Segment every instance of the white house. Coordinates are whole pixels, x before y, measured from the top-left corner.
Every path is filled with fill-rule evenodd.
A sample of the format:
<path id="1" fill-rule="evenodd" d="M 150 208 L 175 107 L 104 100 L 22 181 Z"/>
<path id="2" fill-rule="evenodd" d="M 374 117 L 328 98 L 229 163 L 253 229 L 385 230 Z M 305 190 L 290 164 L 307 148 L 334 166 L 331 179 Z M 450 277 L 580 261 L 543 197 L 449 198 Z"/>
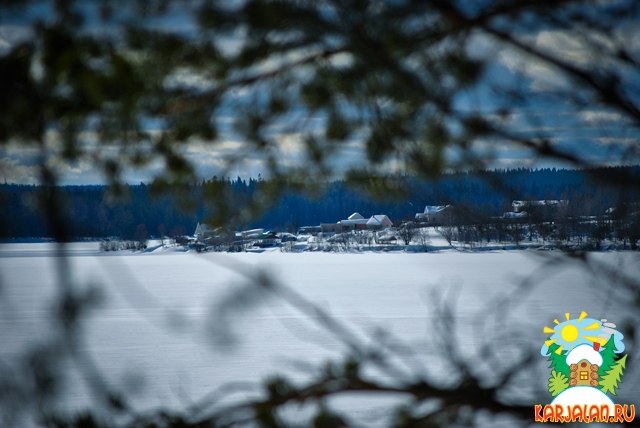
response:
<path id="1" fill-rule="evenodd" d="M 262 228 L 256 228 L 258 229 L 254 229 L 237 232 L 235 234 L 237 238 L 248 239 L 257 239 L 262 238 L 266 231 Z"/>
<path id="2" fill-rule="evenodd" d="M 339 223 L 321 223 L 320 227 L 321 231 L 321 233 L 326 234 L 337 233 L 341 232 L 341 227 Z"/>
<path id="3" fill-rule="evenodd" d="M 365 218 L 360 214 L 355 212 L 346 219 L 341 220 L 336 223 L 322 223 L 320 226 L 322 233 L 342 233 L 356 230 L 377 229 L 382 229 L 393 226 L 393 223 L 388 216 L 382 214 L 374 215 L 369 218 Z"/>
<path id="4" fill-rule="evenodd" d="M 512 220 L 519 219 L 526 219 L 528 215 L 529 214 L 525 211 L 522 211 L 518 212 L 507 212 L 503 214 L 503 218 L 506 219 Z"/>
<path id="5" fill-rule="evenodd" d="M 340 231 L 346 231 L 360 229 L 366 229 L 368 220 L 363 217 L 362 215 L 357 212 L 352 213 L 346 220 L 341 220 L 338 222 Z"/>
<path id="6" fill-rule="evenodd" d="M 430 223 L 442 221 L 447 212 L 451 210 L 451 205 L 437 206 L 433 206 L 427 205 L 422 213 L 418 213 L 414 216 L 416 221 Z"/>
<path id="7" fill-rule="evenodd" d="M 366 227 L 369 229 L 382 229 L 393 226 L 393 222 L 389 218 L 387 215 L 380 214 L 374 215 L 366 222 Z"/>
<path id="8" fill-rule="evenodd" d="M 556 211 L 560 209 L 568 207 L 570 201 L 566 200 L 512 200 L 512 207 L 514 212 L 520 212 L 534 209 L 550 211 Z"/>
<path id="9" fill-rule="evenodd" d="M 198 241 L 202 241 L 213 236 L 218 232 L 218 228 L 213 228 L 205 223 L 201 223 L 199 221 L 195 230 L 194 235 Z"/>

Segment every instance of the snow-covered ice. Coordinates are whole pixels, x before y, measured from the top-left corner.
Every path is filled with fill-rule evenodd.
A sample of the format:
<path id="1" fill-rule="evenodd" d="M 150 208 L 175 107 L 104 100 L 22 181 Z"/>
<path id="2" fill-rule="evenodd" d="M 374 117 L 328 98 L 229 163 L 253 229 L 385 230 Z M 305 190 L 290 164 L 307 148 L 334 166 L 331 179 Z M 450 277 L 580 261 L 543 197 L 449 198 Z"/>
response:
<path id="1" fill-rule="evenodd" d="M 180 407 L 199 400 L 216 388 L 231 381 L 258 382 L 275 373 L 284 373 L 298 379 L 307 376 L 300 362 L 316 364 L 343 355 L 346 346 L 319 326 L 313 316 L 302 312 L 278 296 L 261 293 L 254 308 L 245 310 L 228 297 L 248 286 L 247 275 L 261 270 L 350 326 L 365 343 L 373 344 L 380 328 L 399 341 L 412 347 L 427 372 L 438 371 L 445 362 L 439 361 L 438 337 L 452 340 L 473 361 L 475 350 L 489 342 L 500 355 L 509 356 L 512 350 L 521 346 L 535 348 L 543 341 L 542 327 L 567 311 L 576 314 L 583 310 L 596 317 L 605 317 L 620 324 L 622 315 L 616 303 L 629 298 L 623 289 L 614 288 L 576 263 L 561 264 L 547 263 L 553 252 L 512 251 L 412 253 L 282 253 L 278 251 L 232 254 L 183 252 L 177 249 L 159 247 L 148 253 L 100 253 L 97 243 L 71 244 L 66 250 L 76 286 L 96 288 L 102 297 L 100 304 L 88 312 L 83 345 L 114 386 L 128 391 L 136 408 L 149 408 L 160 405 Z M 59 260 L 51 244 L 13 244 L 0 246 L 0 328 L 3 344 L 0 355 L 6 362 L 52 335 L 52 303 L 58 294 L 55 268 Z M 383 421 L 389 411 L 370 396 L 363 403 L 346 405 L 351 415 Z M 596 253 L 596 260 L 626 268 L 630 274 L 638 275 L 634 253 Z M 638 373 L 629 369 L 621 388 L 620 402 L 640 396 Z M 69 383 L 66 399 L 76 407 L 87 405 L 87 392 L 77 379 Z M 234 346 L 219 340 L 220 310 L 229 310 L 227 319 L 236 340 Z M 527 380 L 545 390 L 548 363 L 540 358 L 541 376 Z M 445 308 L 453 313 L 452 323 L 442 322 Z"/>

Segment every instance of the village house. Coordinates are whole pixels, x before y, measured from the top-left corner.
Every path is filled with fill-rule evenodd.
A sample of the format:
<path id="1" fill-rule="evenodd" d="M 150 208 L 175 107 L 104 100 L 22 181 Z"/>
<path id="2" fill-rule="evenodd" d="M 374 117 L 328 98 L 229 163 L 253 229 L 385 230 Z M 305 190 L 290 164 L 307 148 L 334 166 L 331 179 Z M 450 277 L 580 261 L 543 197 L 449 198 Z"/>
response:
<path id="1" fill-rule="evenodd" d="M 534 209 L 546 209 L 550 211 L 556 210 L 568 207 L 569 201 L 567 200 L 512 200 L 512 207 L 514 212 L 520 212 L 529 210 Z"/>
<path id="2" fill-rule="evenodd" d="M 417 213 L 415 216 L 415 220 L 420 223 L 439 224 L 445 223 L 446 218 L 452 215 L 453 207 L 450 205 L 445 205 L 435 206 L 427 205 L 422 213 Z"/>
<path id="3" fill-rule="evenodd" d="M 266 248 L 279 246 L 282 242 L 282 238 L 272 231 L 266 231 L 259 235 L 253 243 L 254 247 Z"/>
<path id="4" fill-rule="evenodd" d="M 244 240 L 260 239 L 266 231 L 262 228 L 257 228 L 255 229 L 248 230 L 237 232 L 235 234 L 237 238 L 241 238 Z"/>
<path id="5" fill-rule="evenodd" d="M 199 251 L 204 250 L 209 247 L 223 248 L 233 241 L 234 237 L 233 232 L 227 229 L 220 227 L 213 228 L 205 223 L 198 223 L 195 232 L 194 231 L 195 242 L 192 243 L 192 247 Z"/>
<path id="6" fill-rule="evenodd" d="M 197 240 L 202 242 L 208 239 L 216 236 L 219 232 L 220 228 L 213 228 L 205 223 L 198 222 L 195 230 L 194 235 Z"/>
<path id="7" fill-rule="evenodd" d="M 381 214 L 374 215 L 367 219 L 360 214 L 356 212 L 347 217 L 347 219 L 338 221 L 337 223 L 322 223 L 320 226 L 323 234 L 340 233 L 359 230 L 378 230 L 393 226 L 393 223 L 387 215 Z"/>
<path id="8" fill-rule="evenodd" d="M 569 202 L 568 200 L 512 200 L 512 211 L 504 213 L 502 217 L 503 219 L 512 220 L 525 220 L 529 218 L 540 221 L 552 221 L 559 215 L 568 210 Z"/>
<path id="9" fill-rule="evenodd" d="M 372 230 L 380 230 L 394 226 L 392 222 L 387 215 L 379 214 L 377 215 L 373 215 L 366 223 L 366 228 Z"/>
<path id="10" fill-rule="evenodd" d="M 569 200 L 514 200 L 512 203 L 513 212 L 519 213 L 522 212 L 527 212 L 528 214 L 533 216 L 538 215 L 544 217 L 549 217 L 557 214 L 561 211 L 567 209 L 569 204 Z"/>
<path id="11" fill-rule="evenodd" d="M 604 217 L 611 219 L 630 217 L 640 217 L 640 202 L 624 202 L 616 206 L 607 208 L 604 213 Z"/>
<path id="12" fill-rule="evenodd" d="M 346 220 L 340 220 L 338 223 L 342 232 L 348 231 L 359 230 L 363 230 L 367 228 L 367 224 L 368 220 L 363 217 L 362 215 L 357 212 L 352 213 Z"/>
<path id="13" fill-rule="evenodd" d="M 314 236 L 321 232 L 322 232 L 322 230 L 321 226 L 303 226 L 298 229 L 298 234 L 307 234 L 314 235 Z"/>
<path id="14" fill-rule="evenodd" d="M 321 223 L 320 227 L 322 234 L 324 234 L 341 233 L 342 229 L 339 223 Z"/>
<path id="15" fill-rule="evenodd" d="M 525 220 L 527 217 L 527 212 L 523 211 L 521 212 L 507 212 L 503 214 L 502 218 L 508 220 L 514 221 L 521 220 Z"/>

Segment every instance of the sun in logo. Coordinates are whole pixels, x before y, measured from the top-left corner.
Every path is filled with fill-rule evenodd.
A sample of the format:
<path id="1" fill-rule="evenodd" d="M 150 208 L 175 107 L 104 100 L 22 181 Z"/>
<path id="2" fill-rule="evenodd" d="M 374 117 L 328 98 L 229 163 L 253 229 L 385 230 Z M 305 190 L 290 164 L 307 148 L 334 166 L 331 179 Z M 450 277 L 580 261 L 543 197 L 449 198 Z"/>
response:
<path id="1" fill-rule="evenodd" d="M 545 341 L 541 351 L 542 355 L 548 355 L 548 351 L 550 346 L 555 343 L 557 347 L 554 352 L 559 355 L 564 351 L 568 352 L 580 345 L 597 343 L 604 346 L 609 336 L 603 329 L 603 325 L 601 321 L 587 317 L 587 313 L 583 311 L 577 319 L 571 319 L 570 313 L 565 313 L 566 321 L 560 322 L 558 319 L 554 320 L 555 327 L 544 326 L 543 333 L 552 335 Z"/>

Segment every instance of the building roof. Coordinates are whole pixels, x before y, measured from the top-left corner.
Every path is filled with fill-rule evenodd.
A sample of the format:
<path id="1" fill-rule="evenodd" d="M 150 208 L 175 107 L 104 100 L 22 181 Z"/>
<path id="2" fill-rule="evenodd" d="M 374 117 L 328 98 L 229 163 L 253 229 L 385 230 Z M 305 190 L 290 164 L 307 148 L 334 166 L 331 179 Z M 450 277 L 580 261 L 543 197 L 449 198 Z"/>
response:
<path id="1" fill-rule="evenodd" d="M 214 231 L 217 229 L 212 228 L 208 225 L 206 223 L 202 223 L 198 222 L 194 234 L 195 235 L 205 234 L 205 233 Z"/>
<path id="2" fill-rule="evenodd" d="M 378 214 L 380 215 L 374 215 L 365 223 L 369 226 L 381 226 L 393 224 L 387 215 Z"/>
<path id="3" fill-rule="evenodd" d="M 562 205 L 566 205 L 570 202 L 567 200 L 514 200 L 511 205 L 515 207 L 536 206 L 549 206 Z"/>
<path id="4" fill-rule="evenodd" d="M 342 225 L 350 225 L 365 224 L 367 223 L 367 219 L 352 219 L 354 220 L 348 219 L 350 220 L 340 220 L 338 223 Z"/>
<path id="5" fill-rule="evenodd" d="M 434 214 L 442 211 L 451 205 L 439 206 L 431 206 L 427 205 L 424 210 L 424 214 Z"/>
<path id="6" fill-rule="evenodd" d="M 249 239 L 257 239 L 263 236 L 264 234 L 269 232 L 270 231 L 266 231 L 262 228 L 258 228 L 256 229 L 246 230 L 238 232 L 236 232 L 235 236 L 244 238 Z"/>
<path id="7" fill-rule="evenodd" d="M 526 218 L 528 215 L 529 214 L 525 211 L 522 211 L 518 212 L 506 212 L 503 214 L 503 218 L 509 219 L 518 218 Z"/>
<path id="8" fill-rule="evenodd" d="M 355 212 L 349 216 L 348 219 L 349 220 L 361 220 L 365 218 L 360 214 L 357 212 Z"/>

